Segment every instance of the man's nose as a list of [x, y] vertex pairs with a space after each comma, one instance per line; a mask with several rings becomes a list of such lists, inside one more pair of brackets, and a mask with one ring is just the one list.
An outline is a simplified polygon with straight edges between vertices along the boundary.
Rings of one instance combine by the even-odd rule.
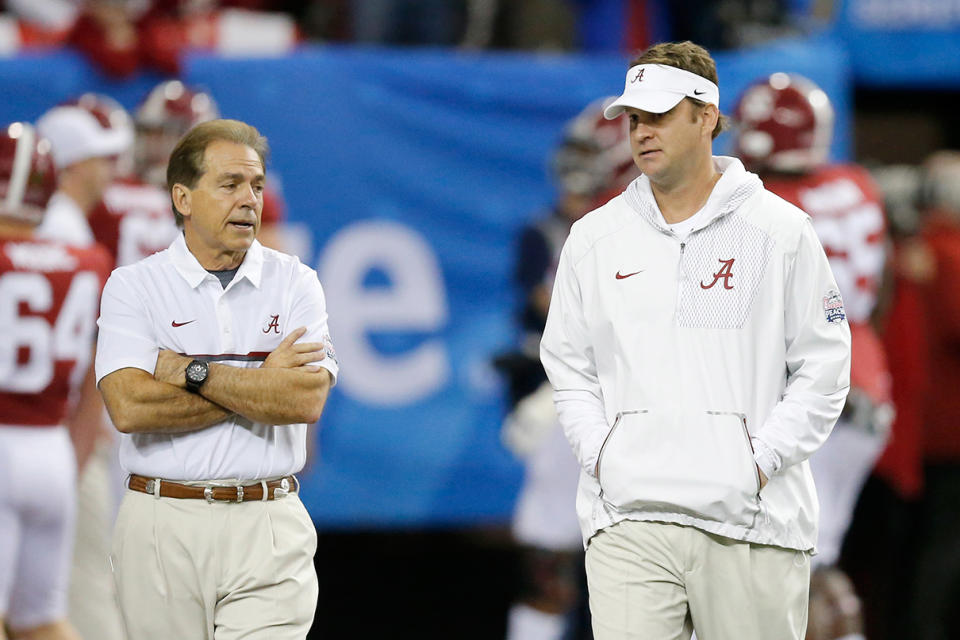
[[645, 140], [653, 135], [650, 127], [643, 122], [637, 122], [630, 133], [630, 136], [640, 141]]
[[252, 184], [244, 184], [241, 195], [241, 205], [255, 208], [258, 200], [255, 188]]

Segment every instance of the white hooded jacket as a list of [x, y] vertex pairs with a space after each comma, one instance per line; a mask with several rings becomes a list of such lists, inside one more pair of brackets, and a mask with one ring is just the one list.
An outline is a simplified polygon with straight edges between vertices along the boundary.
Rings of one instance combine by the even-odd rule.
[[[690, 235], [683, 242], [664, 224], [647, 177], [638, 177], [625, 192], [574, 224], [561, 256], [540, 355], [558, 399], [571, 392], [593, 399], [603, 409], [592, 419], [575, 419], [557, 402], [561, 423], [582, 467], [576, 507], [585, 543], [598, 531], [624, 519], [651, 520], [689, 525], [729, 538], [807, 551], [815, 547], [819, 503], [806, 459], [826, 440], [842, 409], [849, 385], [850, 335], [838, 289], [808, 215], [765, 189], [736, 159], [715, 156], [714, 165], [722, 174]], [[756, 461], [771, 477], [761, 492]]]

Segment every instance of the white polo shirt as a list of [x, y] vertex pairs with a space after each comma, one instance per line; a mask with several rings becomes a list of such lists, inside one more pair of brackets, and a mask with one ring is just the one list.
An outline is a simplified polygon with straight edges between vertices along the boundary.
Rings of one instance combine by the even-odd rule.
[[[299, 341], [325, 343], [327, 356], [317, 364], [329, 370], [335, 381], [339, 368], [329, 336], [324, 293], [314, 270], [300, 263], [298, 259], [253, 243], [233, 280], [224, 290], [216, 277], [206, 271], [189, 251], [181, 233], [169, 248], [134, 264], [118, 268], [111, 275], [103, 291], [96, 362], [97, 381], [116, 370], [132, 366], [153, 374], [159, 349], [168, 349], [193, 358], [240, 367], [258, 367], [291, 331], [304, 325], [308, 331]], [[121, 434], [120, 462], [126, 472], [178, 481], [214, 480], [218, 479], [257, 480], [297, 473], [305, 464], [307, 424], [269, 425], [234, 416], [222, 422], [196, 432]]]

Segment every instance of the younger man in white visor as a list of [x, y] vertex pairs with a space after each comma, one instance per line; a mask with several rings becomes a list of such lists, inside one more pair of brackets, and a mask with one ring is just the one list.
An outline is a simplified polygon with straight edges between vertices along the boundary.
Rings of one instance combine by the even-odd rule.
[[587, 552], [586, 565], [596, 640], [643, 638], [647, 640], [687, 639], [695, 629], [701, 638], [803, 639], [806, 625], [810, 558], [816, 538], [818, 504], [807, 460], [828, 436], [844, 404], [849, 384], [850, 336], [841, 296], [808, 216], [770, 192], [734, 158], [712, 156], [712, 141], [723, 129], [715, 64], [707, 51], [691, 42], [656, 44], [630, 63], [623, 94], [605, 110], [608, 118], [627, 112], [633, 159], [643, 174], [621, 194], [575, 223], [561, 255], [540, 355], [553, 387], [559, 419], [581, 465], [577, 508]]

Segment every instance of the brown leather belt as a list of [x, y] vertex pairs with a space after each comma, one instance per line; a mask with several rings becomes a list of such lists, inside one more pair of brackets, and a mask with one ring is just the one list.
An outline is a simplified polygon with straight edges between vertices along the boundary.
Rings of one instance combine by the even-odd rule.
[[[128, 489], [161, 497], [185, 499], [204, 499], [210, 502], [230, 502], [239, 503], [250, 501], [272, 500], [283, 497], [299, 490], [299, 483], [293, 475], [281, 479], [240, 486], [233, 484], [222, 484], [214, 482], [201, 485], [189, 485], [131, 474], [128, 483]], [[264, 497], [264, 488], [266, 488], [266, 497]]]

